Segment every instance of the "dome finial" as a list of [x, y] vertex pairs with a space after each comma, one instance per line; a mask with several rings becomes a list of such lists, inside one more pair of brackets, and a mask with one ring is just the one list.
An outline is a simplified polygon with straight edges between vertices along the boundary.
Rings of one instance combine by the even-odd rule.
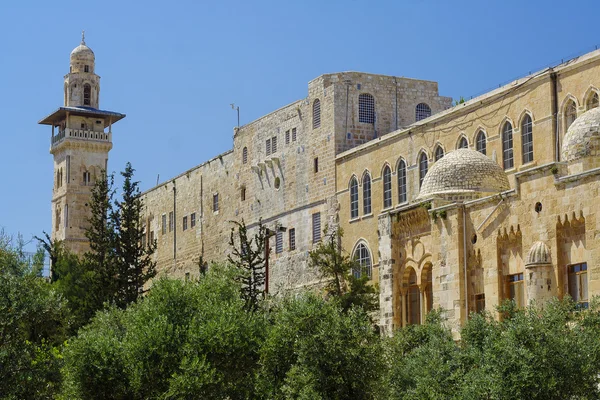
[[85, 32], [86, 31], [82, 30], [82, 34], [81, 45], [85, 45]]

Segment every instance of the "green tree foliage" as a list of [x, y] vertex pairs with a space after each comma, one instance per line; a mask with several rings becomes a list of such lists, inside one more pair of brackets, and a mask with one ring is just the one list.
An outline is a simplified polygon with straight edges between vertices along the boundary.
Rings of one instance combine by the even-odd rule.
[[[319, 243], [317, 247], [309, 253], [311, 266], [319, 271], [325, 283], [325, 289], [328, 296], [340, 301], [343, 310], [347, 311], [353, 306], [359, 306], [367, 312], [377, 311], [378, 307], [377, 287], [369, 284], [369, 278], [365, 270], [342, 249], [341, 244], [342, 231], [339, 229], [329, 234], [325, 228], [324, 240]], [[354, 277], [353, 270], [360, 270], [360, 277]]]
[[228, 256], [228, 260], [239, 272], [237, 278], [241, 283], [241, 294], [246, 303], [247, 308], [251, 310], [258, 310], [259, 302], [263, 296], [265, 283], [265, 245], [267, 238], [267, 231], [260, 219], [256, 232], [253, 237], [249, 236], [244, 220], [242, 219], [241, 223], [236, 221], [231, 221], [235, 226], [231, 228], [229, 244], [233, 252]]
[[386, 344], [386, 359], [388, 363], [382, 387], [387, 388], [387, 393], [381, 398], [396, 399], [577, 399], [600, 398], [600, 308], [596, 301], [589, 311], [575, 312], [575, 304], [569, 300], [562, 301], [554, 300], [545, 304], [544, 308], [532, 307], [518, 310], [511, 301], [499, 308], [504, 317], [500, 322], [488, 314], [473, 314], [461, 331], [462, 342], [455, 343], [449, 330], [443, 325], [438, 313], [431, 313], [427, 324], [399, 330]]
[[300, 296], [287, 298], [275, 305], [271, 312], [273, 321], [268, 330], [266, 339], [261, 350], [260, 392], [268, 399], [373, 399], [381, 371], [380, 350], [380, 340], [364, 310], [355, 307], [344, 313], [337, 302], [328, 302], [313, 294], [305, 294]]
[[22, 245], [12, 246], [10, 238], [0, 233], [0, 399], [50, 399], [60, 387], [61, 380], [60, 369], [61, 364], [60, 345], [66, 338], [65, 330], [68, 315], [64, 300], [41, 275], [43, 264], [43, 250], [39, 250], [32, 261], [23, 256]]
[[145, 233], [142, 224], [143, 201], [140, 196], [139, 182], [133, 180], [134, 169], [128, 161], [124, 171], [120, 173], [124, 179], [122, 190], [121, 199], [116, 201], [114, 210], [111, 215], [112, 222], [111, 224], [115, 231], [114, 254], [118, 280], [118, 289], [116, 295], [115, 302], [119, 307], [124, 308], [129, 304], [135, 302], [143, 292], [145, 283], [156, 275], [156, 263], [152, 261], [152, 255], [156, 248], [156, 243], [145, 243], [144, 238]]
[[114, 308], [97, 314], [92, 323], [80, 331], [78, 337], [69, 342], [65, 355], [65, 399], [93, 399], [200, 398], [243, 399], [252, 397], [260, 344], [264, 336], [265, 322], [263, 314], [245, 311], [245, 301], [239, 297], [239, 283], [232, 284], [235, 270], [214, 265], [200, 281], [158, 280], [145, 298], [124, 310]]

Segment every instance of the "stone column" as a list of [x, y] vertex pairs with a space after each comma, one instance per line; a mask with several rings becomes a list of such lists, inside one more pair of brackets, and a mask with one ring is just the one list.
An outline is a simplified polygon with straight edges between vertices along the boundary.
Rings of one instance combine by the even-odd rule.
[[379, 283], [380, 297], [379, 301], [380, 311], [380, 318], [379, 323], [382, 334], [391, 335], [393, 330], [393, 268], [392, 259], [391, 216], [387, 214], [379, 217], [378, 222], [379, 248]]
[[549, 300], [557, 295], [557, 282], [556, 282], [550, 255], [550, 250], [543, 242], [539, 241], [534, 243], [528, 255], [525, 266], [526, 270], [526, 282], [527, 300], [529, 304], [535, 303], [541, 307]]

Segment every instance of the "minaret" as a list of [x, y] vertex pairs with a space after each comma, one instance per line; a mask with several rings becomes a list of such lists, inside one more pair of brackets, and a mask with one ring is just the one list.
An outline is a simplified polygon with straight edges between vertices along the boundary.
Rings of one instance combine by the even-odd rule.
[[50, 153], [54, 156], [54, 177], [52, 201], [52, 240], [62, 240], [67, 248], [77, 254], [83, 254], [88, 248], [88, 242], [85, 236], [85, 230], [88, 224], [91, 190], [95, 182], [107, 168], [108, 154], [112, 147], [112, 124], [124, 118], [124, 114], [99, 109], [100, 77], [95, 74], [95, 54], [85, 43], [85, 37], [83, 31], [81, 43], [70, 53], [70, 71], [64, 78], [64, 106], [41, 120], [39, 124], [52, 126]]

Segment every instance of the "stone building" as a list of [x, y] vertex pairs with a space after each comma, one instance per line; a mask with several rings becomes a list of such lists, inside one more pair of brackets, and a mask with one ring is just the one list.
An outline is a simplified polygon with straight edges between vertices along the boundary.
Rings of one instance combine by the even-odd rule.
[[[179, 278], [199, 274], [198, 260], [218, 261], [226, 259], [232, 219], [254, 228], [260, 219], [275, 234], [271, 239], [269, 292], [274, 293], [317, 285], [320, 277], [307, 265], [308, 253], [320, 240], [324, 227], [344, 229], [343, 247], [365, 267], [373, 282], [380, 286], [381, 327], [388, 332], [397, 327], [423, 322], [426, 313], [433, 308], [443, 307], [447, 320], [455, 328], [473, 312], [491, 310], [503, 299], [512, 298], [520, 305], [570, 295], [584, 307], [591, 295], [600, 294], [598, 234], [600, 229], [596, 216], [600, 168], [600, 91], [600, 51], [595, 51], [552, 68], [542, 70], [452, 108], [451, 98], [439, 96], [436, 82], [355, 72], [325, 74], [309, 82], [307, 96], [234, 130], [232, 149], [144, 192], [146, 241], [156, 241], [159, 272]], [[93, 53], [83, 43], [71, 54], [71, 71], [65, 78], [65, 106], [40, 122], [53, 127], [51, 152], [55, 159], [56, 183], [53, 196], [53, 237], [63, 239], [77, 252], [86, 246], [80, 232], [85, 223], [88, 184], [104, 163], [111, 146], [111, 125], [125, 115], [98, 110], [99, 78], [94, 74]]]

